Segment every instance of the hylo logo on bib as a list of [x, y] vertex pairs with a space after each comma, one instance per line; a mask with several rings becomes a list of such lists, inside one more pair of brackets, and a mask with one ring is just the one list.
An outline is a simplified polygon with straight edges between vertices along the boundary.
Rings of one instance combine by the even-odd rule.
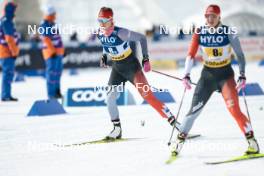
[[224, 41], [224, 37], [222, 36], [202, 36], [200, 37], [201, 43], [222, 43]]

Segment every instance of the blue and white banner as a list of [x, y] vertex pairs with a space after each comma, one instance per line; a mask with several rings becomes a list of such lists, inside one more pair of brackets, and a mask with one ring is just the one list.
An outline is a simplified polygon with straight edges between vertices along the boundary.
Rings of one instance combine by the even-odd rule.
[[[108, 91], [107, 87], [89, 87], [87, 88], [72, 88], [68, 89], [65, 97], [66, 97], [64, 104], [66, 106], [106, 106], [107, 91]], [[128, 90], [124, 91], [119, 91], [119, 95], [117, 99], [117, 104], [120, 105], [124, 105], [128, 103], [126, 94], [128, 94]]]

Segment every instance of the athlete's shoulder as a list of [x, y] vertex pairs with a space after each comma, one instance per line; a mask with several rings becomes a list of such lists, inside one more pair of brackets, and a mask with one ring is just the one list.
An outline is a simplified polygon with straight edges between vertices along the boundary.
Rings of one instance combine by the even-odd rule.
[[122, 31], [123, 28], [118, 26], [114, 26], [113, 34], [116, 35], [118, 35], [119, 32]]
[[131, 31], [128, 29], [123, 27], [115, 26], [114, 29], [114, 31], [118, 31], [116, 32], [123, 31], [121, 32], [126, 31]]
[[129, 30], [127, 28], [118, 26], [116, 26], [113, 28], [120, 30]]
[[116, 28], [119, 30], [116, 30], [118, 36], [128, 36], [130, 32], [130, 30], [126, 28], [120, 27]]
[[122, 29], [122, 27], [116, 26], [114, 26], [114, 30], [118, 31], [118, 30]]

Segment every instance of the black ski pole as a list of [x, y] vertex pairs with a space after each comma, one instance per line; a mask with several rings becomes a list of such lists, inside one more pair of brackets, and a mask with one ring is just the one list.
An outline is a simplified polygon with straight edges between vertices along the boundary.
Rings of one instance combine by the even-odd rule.
[[180, 103], [177, 114], [175, 118], [175, 124], [173, 126], [169, 140], [168, 145], [169, 147], [171, 145], [171, 141], [174, 133], [174, 131], [176, 127], [177, 120], [179, 116], [180, 112], [183, 102], [186, 91], [186, 88], [184, 88], [184, 90]]
[[243, 98], [246, 109], [247, 113], [248, 119], [252, 127], [250, 115], [249, 113], [249, 110], [246, 98], [245, 92], [245, 88], [243, 88], [242, 91]]
[[[182, 81], [182, 79], [175, 76], [170, 75], [156, 70], [152, 70], [152, 72], [160, 74], [174, 79]], [[190, 82], [192, 83], [191, 84], [196, 85], [198, 84], [194, 83]]]

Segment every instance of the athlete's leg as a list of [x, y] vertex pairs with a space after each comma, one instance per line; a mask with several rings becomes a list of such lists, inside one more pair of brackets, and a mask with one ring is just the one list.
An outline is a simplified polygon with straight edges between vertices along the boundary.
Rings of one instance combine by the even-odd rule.
[[119, 93], [118, 91], [118, 87], [121, 86], [123, 86], [126, 81], [126, 79], [121, 76], [115, 69], [112, 69], [110, 77], [108, 83], [109, 88], [108, 89], [106, 102], [108, 110], [109, 113], [112, 121], [120, 120], [119, 119], [119, 113], [116, 101], [117, 98]]
[[209, 99], [212, 94], [216, 89], [216, 84], [213, 79], [207, 79], [205, 73], [200, 79], [197, 84], [195, 90], [192, 100], [191, 108], [190, 109], [188, 113], [184, 118], [180, 128], [181, 133], [187, 135], [191, 129], [195, 121], [201, 112], [203, 108]]
[[119, 122], [119, 113], [116, 101], [118, 97], [119, 93], [117, 90], [118, 90], [117, 86], [110, 86], [108, 91], [107, 94], [107, 98], [106, 100], [108, 111], [110, 115], [112, 121], [116, 121], [117, 119]]
[[[163, 118], [168, 118], [168, 120], [174, 120], [174, 119], [173, 115], [165, 104], [157, 99], [153, 94], [151, 89], [142, 71], [143, 70], [138, 70], [134, 76], [134, 78], [133, 82], [132, 82], [137, 89], [141, 95]], [[173, 116], [173, 119], [169, 119], [172, 118]], [[171, 123], [173, 122], [168, 121]]]
[[232, 76], [231, 78], [227, 80], [223, 83], [222, 90], [222, 95], [225, 101], [227, 107], [229, 111], [232, 115], [236, 121], [239, 126], [239, 127], [244, 134], [246, 138], [249, 145], [247, 151], [244, 153], [248, 154], [252, 154], [259, 153], [259, 147], [256, 139], [255, 139], [252, 127], [247, 117], [242, 113], [240, 108], [239, 105], [238, 95], [237, 93], [235, 80]]
[[172, 148], [171, 146], [172, 154], [174, 155], [178, 155], [182, 148], [184, 144], [185, 140], [195, 121], [201, 112], [203, 108], [216, 88], [216, 83], [212, 76], [210, 76], [210, 74], [205, 71], [203, 71], [201, 77], [196, 86], [192, 101], [192, 104], [190, 109], [188, 113], [184, 118], [179, 129], [179, 133], [177, 136], [176, 143], [173, 143]]
[[126, 81], [125, 77], [124, 79], [113, 67], [108, 84], [109, 88], [108, 89], [106, 102], [109, 114], [114, 127], [114, 128], [106, 138], [109, 139], [114, 139], [121, 138], [122, 136], [122, 132], [118, 109], [116, 100], [117, 102], [118, 94], [121, 92], [118, 92], [120, 86], [124, 86], [123, 85]]
[[244, 134], [250, 133], [254, 133], [252, 131], [252, 128], [248, 119], [241, 111], [240, 107], [239, 106], [238, 93], [237, 95], [236, 85], [235, 81], [233, 77], [229, 78], [231, 79], [226, 80], [222, 87], [222, 91], [221, 92], [224, 99], [227, 107], [229, 111], [236, 121], [239, 126], [239, 127]]

